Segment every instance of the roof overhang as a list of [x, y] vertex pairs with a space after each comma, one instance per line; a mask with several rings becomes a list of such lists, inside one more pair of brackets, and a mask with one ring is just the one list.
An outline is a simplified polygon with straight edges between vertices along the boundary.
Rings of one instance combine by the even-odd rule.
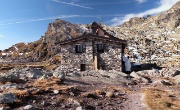
[[60, 42], [59, 44], [62, 45], [70, 44], [80, 41], [86, 40], [86, 39], [98, 41], [98, 40], [106, 42], [111, 42], [121, 44], [125, 44], [128, 42], [126, 40], [122, 40], [118, 38], [114, 37], [109, 37], [99, 36], [91, 34], [85, 34], [76, 38], [65, 40]]

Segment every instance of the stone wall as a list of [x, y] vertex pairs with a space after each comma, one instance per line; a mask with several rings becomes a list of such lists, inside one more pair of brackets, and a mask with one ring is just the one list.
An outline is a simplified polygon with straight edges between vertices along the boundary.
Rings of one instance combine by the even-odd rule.
[[[106, 49], [105, 49], [104, 53], [98, 53], [96, 52], [98, 60], [98, 69], [110, 70], [114, 69], [116, 70], [120, 70], [121, 72], [121, 45], [119, 45], [108, 43], [97, 41], [96, 41], [93, 43], [92, 44], [92, 40], [85, 40], [87, 41], [82, 41], [71, 44], [62, 45], [61, 48], [61, 54], [60, 52], [61, 60], [61, 70], [68, 72], [79, 71], [81, 70], [81, 64], [85, 64], [85, 70], [93, 70], [93, 46], [91, 45], [96, 44], [100, 44], [102, 43], [106, 45]], [[85, 45], [85, 52], [83, 53], [75, 53], [75, 45], [77, 44], [83, 44], [84, 47]], [[96, 48], [95, 49], [96, 51]]]
[[[110, 70], [114, 70], [112, 69], [116, 70], [120, 70], [121, 72], [121, 50], [122, 46], [121, 45], [117, 45], [112, 43], [106, 43], [106, 48], [104, 52], [105, 53], [97, 53], [98, 55], [97, 54], [98, 58], [98, 67], [99, 69]], [[95, 44], [104, 43], [102, 42], [95, 42]]]

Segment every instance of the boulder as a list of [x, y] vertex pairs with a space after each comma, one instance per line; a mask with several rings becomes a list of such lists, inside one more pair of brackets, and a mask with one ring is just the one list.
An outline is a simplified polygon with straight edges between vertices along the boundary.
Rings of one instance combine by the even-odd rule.
[[42, 76], [43, 76], [43, 71], [38, 69], [29, 69], [31, 70], [27, 71], [27, 77], [34, 79], [36, 79]]
[[65, 81], [65, 73], [60, 71], [55, 71], [53, 74], [54, 77], [58, 78], [63, 81], [64, 79]]
[[17, 98], [13, 95], [15, 94], [9, 93], [5, 93], [7, 94], [0, 93], [0, 103], [3, 104], [10, 104], [13, 103]]
[[19, 82], [19, 74], [14, 74], [10, 72], [11, 73], [8, 73], [0, 75], [0, 81], [1, 83], [10, 82]]
[[8, 73], [5, 75], [7, 83], [8, 82], [19, 82], [20, 76], [19, 78], [19, 74], [15, 74], [10, 72], [11, 73]]

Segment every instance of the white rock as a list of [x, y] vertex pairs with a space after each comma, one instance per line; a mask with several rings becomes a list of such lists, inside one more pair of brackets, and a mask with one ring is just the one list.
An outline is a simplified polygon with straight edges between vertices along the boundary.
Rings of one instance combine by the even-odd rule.
[[22, 109], [29, 110], [35, 110], [35, 108], [31, 105], [27, 105]]
[[173, 77], [174, 81], [176, 84], [180, 84], [180, 75], [175, 75], [177, 76]]
[[85, 110], [81, 107], [83, 106], [80, 106], [75, 109], [77, 110]]
[[60, 92], [57, 90], [52, 91], [56, 94], [58, 94]]

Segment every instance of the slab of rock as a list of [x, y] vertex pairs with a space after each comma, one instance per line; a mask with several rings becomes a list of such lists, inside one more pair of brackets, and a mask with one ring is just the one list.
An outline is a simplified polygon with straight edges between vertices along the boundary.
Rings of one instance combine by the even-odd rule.
[[137, 73], [135, 72], [133, 72], [129, 75], [132, 77], [136, 79], [145, 83], [150, 83], [150, 81], [148, 79], [141, 76]]

